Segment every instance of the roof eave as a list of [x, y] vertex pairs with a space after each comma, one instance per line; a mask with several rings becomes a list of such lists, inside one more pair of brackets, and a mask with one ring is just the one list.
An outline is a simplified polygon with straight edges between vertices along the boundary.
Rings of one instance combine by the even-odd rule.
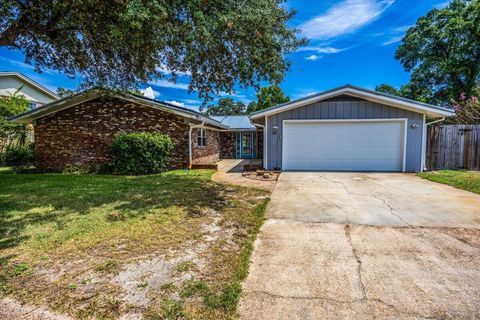
[[318, 101], [327, 99], [336, 96], [344, 94], [362, 98], [367, 100], [389, 105], [400, 108], [420, 113], [424, 113], [432, 117], [450, 117], [455, 115], [454, 111], [425, 104], [406, 99], [402, 99], [374, 93], [349, 86], [345, 86], [334, 90], [331, 90], [287, 103], [257, 112], [250, 115], [250, 119], [255, 119], [289, 110], [313, 103]]
[[45, 94], [57, 100], [61, 98], [60, 97], [52, 91], [47, 88], [39, 83], [21, 73], [17, 72], [2, 72], [0, 75], [11, 76], [15, 76], [23, 80], [36, 88], [40, 91], [41, 91]]
[[[10, 121], [18, 123], [29, 123], [34, 120], [48, 115], [100, 97], [102, 94], [103, 89], [92, 89], [92, 90], [76, 94], [43, 106], [39, 108], [25, 112], [9, 118]], [[205, 122], [222, 129], [228, 129], [230, 128], [215, 120], [197, 113], [193, 111], [181, 110], [172, 106], [167, 105], [160, 102], [148, 99], [144, 99], [127, 93], [113, 93], [112, 96], [118, 98], [136, 103], [147, 105], [153, 108], [160, 109], [164, 111], [172, 113], [191, 119]]]

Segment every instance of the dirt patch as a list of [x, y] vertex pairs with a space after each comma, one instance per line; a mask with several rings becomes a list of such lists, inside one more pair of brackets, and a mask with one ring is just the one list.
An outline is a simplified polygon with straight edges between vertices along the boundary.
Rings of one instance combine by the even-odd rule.
[[17, 301], [10, 298], [4, 298], [0, 300], [0, 319], [6, 320], [10, 319], [15, 320], [13, 319], [46, 320], [72, 320], [70, 317], [49, 311], [47, 308], [40, 306], [41, 307], [36, 307], [28, 305], [22, 305]]
[[213, 180], [218, 182], [236, 185], [247, 187], [251, 187], [268, 191], [270, 192], [273, 191], [278, 179], [279, 173], [273, 174], [267, 179], [265, 179], [259, 176], [249, 174], [245, 176], [240, 172], [221, 172], [219, 171], [214, 174], [212, 178]]

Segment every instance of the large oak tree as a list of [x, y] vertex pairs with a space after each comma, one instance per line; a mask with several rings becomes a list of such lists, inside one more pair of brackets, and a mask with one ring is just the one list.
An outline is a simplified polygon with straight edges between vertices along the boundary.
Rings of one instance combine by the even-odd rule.
[[72, 77], [81, 76], [84, 84], [120, 88], [132, 88], [137, 81], [145, 82], [153, 78], [165, 77], [173, 81], [185, 74], [190, 76], [189, 90], [198, 90], [201, 97], [206, 98], [212, 93], [231, 92], [235, 85], [254, 86], [261, 81], [279, 82], [290, 65], [284, 56], [305, 42], [287, 23], [294, 13], [286, 8], [283, 0], [102, 0], [1, 0], [0, 15], [0, 46], [21, 50], [26, 55], [26, 62], [32, 64], [39, 71], [48, 68], [59, 70]]
[[442, 9], [434, 9], [425, 16], [420, 18], [413, 27], [409, 29], [403, 39], [401, 44], [396, 53], [396, 58], [400, 60], [405, 69], [412, 72], [408, 90], [414, 92], [426, 94], [425, 99], [432, 103], [448, 103], [453, 99], [457, 99], [462, 92], [471, 97], [473, 91], [480, 81], [480, 0], [453, 0], [448, 6]]

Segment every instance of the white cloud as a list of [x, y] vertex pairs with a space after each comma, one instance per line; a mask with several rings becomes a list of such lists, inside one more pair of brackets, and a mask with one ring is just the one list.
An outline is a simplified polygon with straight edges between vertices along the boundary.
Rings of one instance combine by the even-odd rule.
[[383, 42], [383, 45], [386, 46], [397, 43], [401, 41], [403, 37], [403, 35], [399, 35], [401, 36], [394, 36], [387, 40], [388, 41]]
[[302, 47], [297, 50], [298, 51], [300, 52], [305, 51], [312, 51], [316, 52], [320, 54], [333, 54], [341, 52], [347, 50], [347, 48], [343, 48], [343, 49], [331, 47], [313, 46], [308, 46], [306, 47]]
[[160, 95], [160, 92], [153, 90], [150, 86], [144, 89], [140, 89], [141, 93], [142, 91], [143, 96], [148, 97], [146, 98], [154, 99]]
[[153, 80], [147, 83], [154, 86], [170, 88], [176, 89], [187, 90], [189, 85], [186, 83], [177, 83], [171, 82], [167, 80], [163, 79], [156, 79], [158, 80]]
[[169, 103], [176, 106], [191, 109], [197, 111], [199, 111], [199, 106], [197, 105], [192, 105], [188, 102], [197, 103], [199, 102], [197, 100], [189, 99], [185, 99], [184, 102], [180, 102], [175, 100], [165, 100], [166, 103]]
[[[162, 64], [160, 66], [156, 67], [156, 70], [162, 73], [167, 74], [171, 74], [172, 72], [166, 65]], [[177, 74], [184, 75], [186, 75], [190, 76], [191, 74], [191, 72], [187, 71], [185, 72], [177, 71]]]
[[306, 60], [315, 61], [319, 59], [320, 57], [316, 55], [311, 55], [305, 58]]
[[325, 13], [309, 20], [302, 24], [300, 28], [305, 36], [311, 39], [324, 40], [353, 32], [366, 25], [378, 18], [383, 11], [396, 1], [394, 0], [344, 0], [344, 1], [332, 7]]
[[386, 46], [397, 43], [401, 41], [405, 33], [412, 25], [406, 25], [397, 27], [391, 29], [389, 36], [390, 36], [387, 40], [383, 42], [383, 45]]
[[173, 105], [181, 107], [185, 107], [185, 103], [176, 101], [174, 100], [166, 100], [164, 101]]

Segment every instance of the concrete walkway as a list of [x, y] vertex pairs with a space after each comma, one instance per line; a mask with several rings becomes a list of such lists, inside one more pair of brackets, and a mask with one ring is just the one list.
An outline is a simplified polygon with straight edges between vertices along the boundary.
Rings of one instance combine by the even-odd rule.
[[411, 319], [480, 318], [480, 196], [471, 193], [428, 181], [409, 174], [315, 173], [283, 173], [274, 189], [266, 220], [256, 244], [249, 275], [245, 282], [239, 313], [245, 319], [372, 319], [376, 318]]
[[243, 176], [242, 174], [244, 170], [244, 165], [261, 165], [261, 160], [257, 159], [224, 159], [218, 162], [218, 171], [213, 175], [212, 179], [216, 181], [231, 184], [243, 186], [248, 187], [252, 187], [269, 191], [271, 191], [275, 188], [276, 181], [265, 180], [251, 179]]

